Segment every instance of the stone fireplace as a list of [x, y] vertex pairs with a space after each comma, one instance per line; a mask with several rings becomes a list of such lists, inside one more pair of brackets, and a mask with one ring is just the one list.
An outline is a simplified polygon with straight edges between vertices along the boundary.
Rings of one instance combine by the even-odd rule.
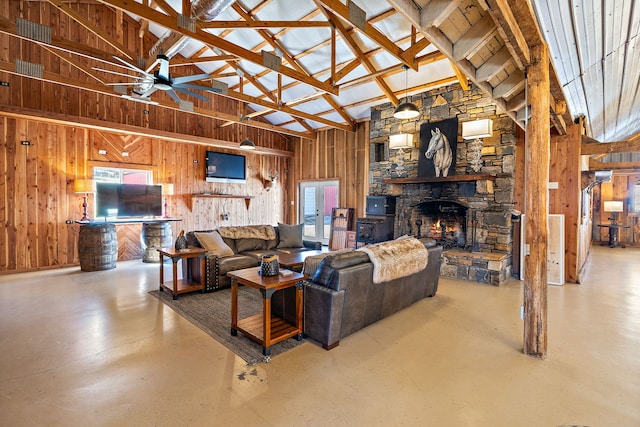
[[514, 191], [515, 125], [508, 116], [498, 113], [494, 104], [475, 87], [465, 92], [457, 84], [412, 97], [411, 101], [422, 108], [424, 114], [420, 120], [435, 122], [457, 116], [459, 124], [482, 117], [493, 118], [493, 137], [483, 139], [482, 166], [478, 172], [471, 169], [471, 153], [459, 130], [456, 153], [456, 174], [445, 177], [417, 177], [419, 148], [388, 149], [389, 135], [419, 128], [420, 122], [405, 123], [392, 117], [393, 105], [387, 104], [373, 108], [371, 126], [370, 195], [396, 195], [396, 212], [394, 236], [409, 235], [435, 238], [444, 248], [441, 276], [499, 285], [505, 283], [511, 275], [513, 248], [512, 212], [514, 203]]

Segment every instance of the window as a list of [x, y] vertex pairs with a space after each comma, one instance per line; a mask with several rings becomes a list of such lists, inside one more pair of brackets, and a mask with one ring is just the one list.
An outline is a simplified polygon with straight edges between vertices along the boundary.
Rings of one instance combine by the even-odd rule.
[[633, 188], [633, 211], [636, 212], [640, 212], [640, 180], [637, 180]]
[[93, 178], [95, 182], [113, 183], [132, 184], [153, 184], [153, 175], [151, 170], [115, 168], [103, 167], [95, 166], [93, 170]]

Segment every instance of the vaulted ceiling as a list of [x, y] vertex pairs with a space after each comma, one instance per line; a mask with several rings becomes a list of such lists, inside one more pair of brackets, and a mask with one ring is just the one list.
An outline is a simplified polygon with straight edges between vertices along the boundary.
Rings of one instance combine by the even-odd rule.
[[[95, 17], [82, 13], [87, 0], [47, 0], [100, 38], [102, 50], [91, 49], [65, 38], [63, 30], [52, 28], [53, 38], [44, 40], [34, 35], [41, 30], [20, 28], [23, 24], [0, 19], [0, 32], [46, 46], [91, 77], [90, 90], [118, 91], [138, 99], [132, 77], [141, 75], [133, 67], [152, 73], [158, 66], [155, 58], [160, 51], [169, 58], [171, 76], [185, 76], [184, 65], [194, 65], [208, 75], [192, 83], [192, 91], [207, 97], [224, 95], [241, 101], [249, 108], [234, 116], [220, 115], [221, 125], [234, 122], [252, 125], [252, 118], [260, 116], [281, 133], [313, 138], [316, 130], [328, 127], [353, 130], [356, 122], [368, 118], [370, 106], [390, 102], [396, 105], [406, 97], [458, 81], [465, 88], [471, 81], [491, 96], [500, 108], [522, 126], [527, 115], [526, 69], [530, 61], [529, 47], [547, 40], [557, 73], [552, 73], [552, 125], [562, 134], [567, 122], [584, 115], [591, 136], [601, 141], [632, 139], [640, 136], [640, 109], [638, 29], [640, 19], [638, 2], [618, 0], [596, 1], [535, 1], [534, 7], [526, 0], [186, 0], [97, 0], [124, 20], [124, 13], [140, 23], [140, 36], [147, 31], [160, 40], [153, 46], [143, 46], [146, 57], [139, 59], [118, 41], [127, 36], [118, 29], [106, 35], [97, 30]], [[158, 90], [137, 100], [170, 105], [177, 101]], [[24, 74], [19, 68], [3, 63], [1, 71]], [[197, 97], [181, 92], [180, 101], [195, 101]], [[181, 102], [181, 109], [194, 108], [189, 102]], [[214, 118], [218, 112], [208, 112]]]

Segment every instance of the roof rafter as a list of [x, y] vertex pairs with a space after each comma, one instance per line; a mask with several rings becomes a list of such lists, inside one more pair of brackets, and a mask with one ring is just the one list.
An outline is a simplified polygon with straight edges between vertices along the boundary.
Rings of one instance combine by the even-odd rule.
[[[236, 55], [246, 60], [264, 67], [262, 55], [256, 53], [232, 43], [225, 39], [205, 31], [197, 23], [195, 32], [192, 32], [177, 25], [177, 22], [171, 17], [158, 12], [135, 2], [131, 2], [126, 0], [97, 0], [103, 3], [123, 10], [141, 18], [147, 19], [173, 31], [186, 35], [204, 44], [216, 47], [231, 54]], [[300, 81], [323, 91], [337, 95], [338, 90], [330, 85], [316, 80], [288, 67], [281, 67], [279, 73], [296, 80]]]

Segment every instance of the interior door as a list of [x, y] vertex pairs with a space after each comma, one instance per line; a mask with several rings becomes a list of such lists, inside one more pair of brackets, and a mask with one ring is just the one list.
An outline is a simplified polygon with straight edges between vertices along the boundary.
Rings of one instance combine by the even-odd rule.
[[299, 195], [300, 205], [299, 215], [300, 221], [304, 223], [303, 234], [303, 238], [307, 240], [320, 241], [324, 246], [329, 244], [331, 213], [333, 208], [338, 207], [338, 180], [328, 180], [326, 181], [311, 181], [301, 183], [299, 187]]

